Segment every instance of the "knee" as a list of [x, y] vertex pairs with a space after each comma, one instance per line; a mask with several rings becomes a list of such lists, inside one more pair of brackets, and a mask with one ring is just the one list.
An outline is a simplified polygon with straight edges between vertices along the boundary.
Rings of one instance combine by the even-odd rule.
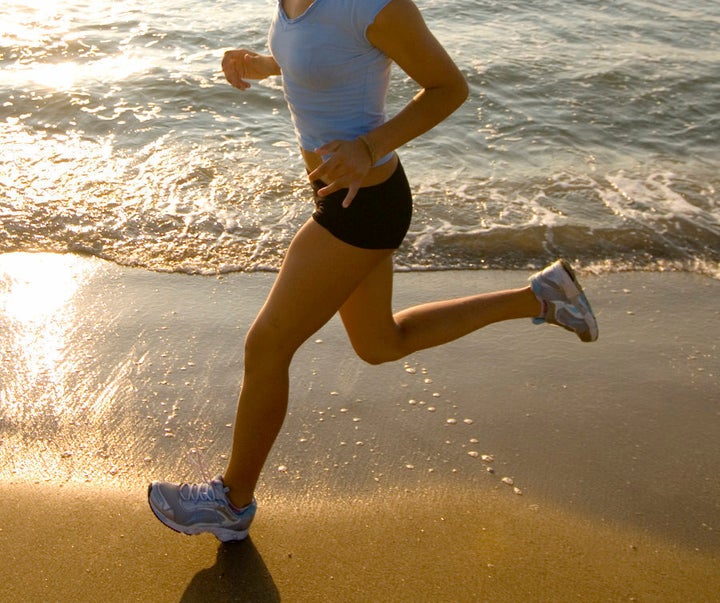
[[374, 351], [367, 353], [369, 352], [360, 351], [356, 349], [356, 353], [360, 359], [369, 364], [376, 366], [390, 361], [390, 358], [378, 353]]
[[282, 337], [280, 330], [262, 322], [255, 321], [246, 334], [244, 349], [245, 356], [244, 361], [246, 371], [261, 368], [274, 367], [278, 364], [289, 364], [296, 349], [288, 344], [288, 338]]
[[370, 365], [377, 365], [394, 361], [406, 356], [408, 352], [405, 348], [405, 333], [402, 325], [396, 324], [391, 328], [374, 330], [370, 329], [346, 329], [353, 348], [358, 357]]
[[370, 365], [378, 365], [396, 360], [405, 355], [397, 352], [393, 346], [381, 343], [357, 342], [352, 342], [353, 348], [359, 358]]

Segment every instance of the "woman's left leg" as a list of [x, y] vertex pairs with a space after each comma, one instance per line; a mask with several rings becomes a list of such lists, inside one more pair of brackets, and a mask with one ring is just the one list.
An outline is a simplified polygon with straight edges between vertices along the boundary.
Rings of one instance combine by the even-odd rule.
[[534, 318], [541, 314], [541, 304], [529, 286], [517, 289], [478, 294], [460, 298], [427, 303], [412, 307], [393, 314], [392, 301], [393, 266], [391, 257], [387, 257], [363, 280], [340, 309], [340, 314], [353, 347], [360, 357], [372, 364], [396, 360], [416, 351], [450, 342], [490, 324], [506, 320], [521, 318]]

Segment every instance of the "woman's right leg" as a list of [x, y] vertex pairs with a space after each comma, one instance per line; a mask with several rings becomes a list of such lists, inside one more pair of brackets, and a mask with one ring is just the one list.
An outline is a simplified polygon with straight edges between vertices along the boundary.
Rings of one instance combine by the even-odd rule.
[[151, 483], [148, 492], [148, 503], [158, 519], [170, 528], [187, 534], [212, 533], [222, 541], [241, 540], [246, 537], [257, 506], [252, 504], [255, 486], [268, 454], [283, 423], [288, 403], [288, 371], [291, 360], [298, 347], [334, 315], [352, 292], [381, 261], [392, 254], [392, 250], [370, 250], [354, 247], [339, 240], [313, 220], [309, 220], [298, 232], [288, 250], [282, 267], [267, 300], [247, 335], [245, 350], [245, 373], [236, 417], [233, 443], [230, 459], [223, 478], [197, 484], [177, 484], [156, 481]]
[[393, 252], [386, 250], [366, 250], [343, 243], [311, 219], [299, 231], [291, 244], [272, 290], [246, 337], [243, 383], [237, 410], [232, 451], [223, 479], [225, 485], [230, 488], [229, 498], [238, 507], [251, 501], [260, 472], [281, 427], [287, 410], [289, 365], [297, 348], [328, 321], [339, 309], [348, 297], [375, 267]]

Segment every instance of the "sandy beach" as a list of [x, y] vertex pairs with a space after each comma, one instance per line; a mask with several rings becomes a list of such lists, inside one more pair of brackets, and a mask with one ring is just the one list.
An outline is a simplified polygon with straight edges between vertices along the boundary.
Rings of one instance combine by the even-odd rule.
[[[681, 273], [628, 273], [581, 277], [600, 322], [600, 341], [585, 345], [563, 330], [521, 321], [491, 326], [460, 341], [383, 366], [369, 367], [355, 357], [336, 318], [298, 352], [292, 370], [291, 410], [257, 491], [260, 509], [248, 542], [222, 546], [210, 536], [184, 537], [164, 528], [148, 510], [144, 491], [150, 479], [197, 480], [221, 471], [230, 442], [234, 407], [242, 374], [242, 338], [275, 276], [261, 273], [208, 277], [152, 273], [76, 256], [0, 254], [0, 475], [5, 495], [0, 510], [0, 600], [5, 601], [623, 601], [716, 602], [720, 588], [720, 369], [718, 345], [720, 281]], [[396, 307], [446, 297], [521, 285], [530, 273], [477, 271], [397, 274]]]

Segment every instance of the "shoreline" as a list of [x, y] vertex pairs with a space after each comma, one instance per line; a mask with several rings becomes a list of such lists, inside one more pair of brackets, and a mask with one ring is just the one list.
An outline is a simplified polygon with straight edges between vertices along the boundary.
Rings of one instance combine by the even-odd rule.
[[[0, 548], [5, 558], [0, 589], [2, 600], [89, 600], [108, 590], [108, 600], [200, 601], [208, 593], [219, 600], [478, 601], [585, 599], [596, 600], [710, 601], [720, 588], [720, 491], [716, 437], [720, 426], [717, 334], [719, 281], [688, 274], [628, 273], [580, 277], [599, 319], [600, 341], [585, 345], [561, 329], [516, 321], [492, 326], [452, 344], [377, 368], [356, 359], [336, 318], [300, 349], [292, 367], [291, 409], [258, 487], [260, 509], [248, 543], [227, 547], [209, 537], [185, 538], [160, 525], [146, 507], [145, 486], [150, 479], [197, 480], [202, 470], [211, 476], [223, 467], [241, 372], [243, 335], [274, 279], [274, 274], [240, 274], [211, 277], [151, 273], [84, 258], [40, 255], [0, 259], [0, 326], [5, 334], [1, 369], [0, 478], [8, 494], [0, 512]], [[523, 284], [525, 272], [397, 273], [396, 306]], [[501, 480], [509, 476], [521, 495]]]

